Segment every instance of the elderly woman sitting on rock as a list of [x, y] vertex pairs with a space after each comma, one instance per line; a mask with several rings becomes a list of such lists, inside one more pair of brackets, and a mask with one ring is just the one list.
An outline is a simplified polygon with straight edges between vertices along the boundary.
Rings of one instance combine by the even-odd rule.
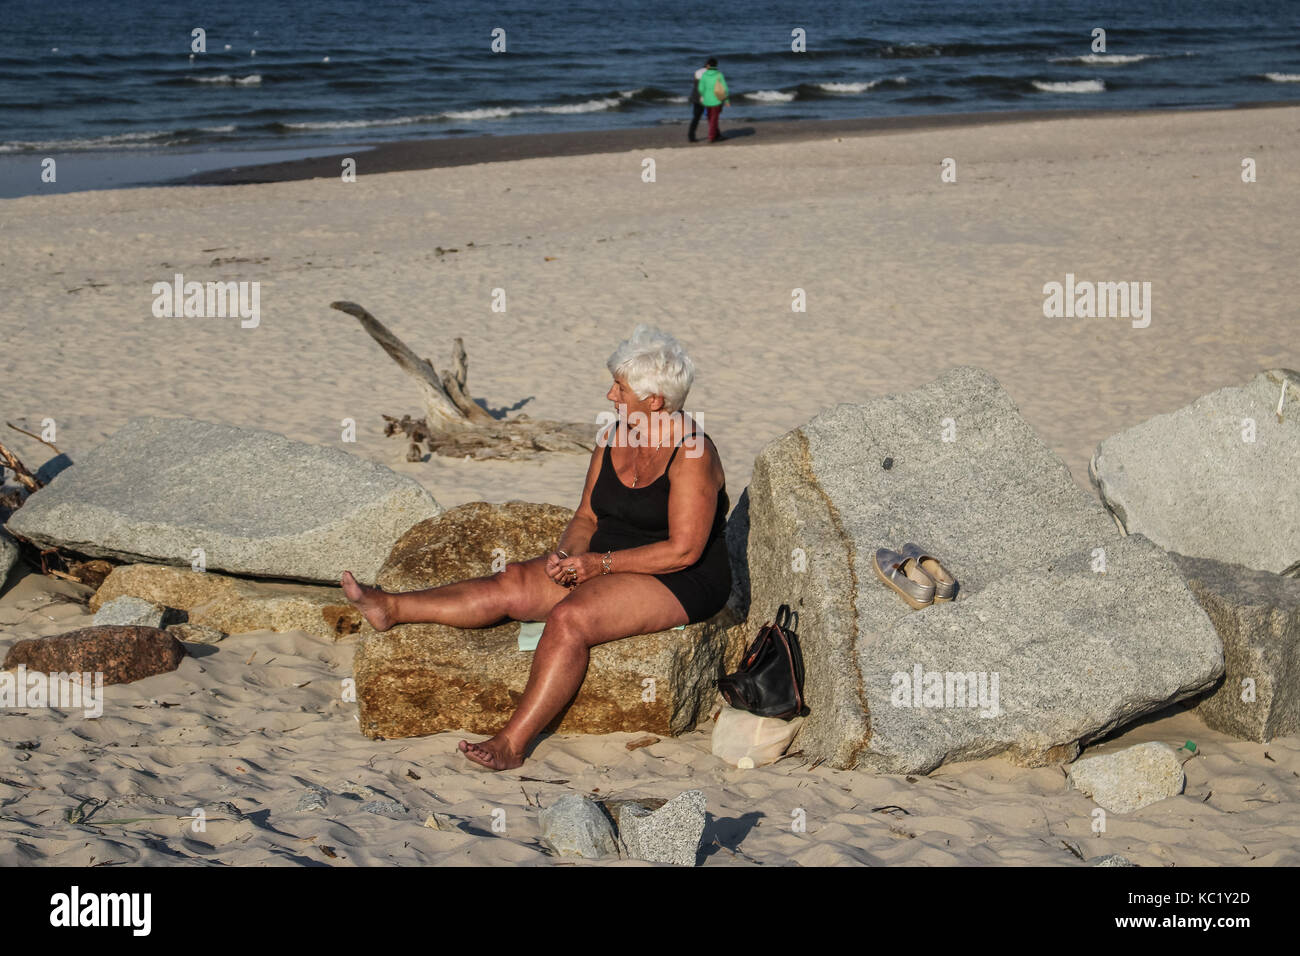
[[585, 677], [591, 647], [630, 636], [652, 633], [711, 618], [727, 602], [732, 580], [723, 532], [729, 505], [722, 462], [710, 439], [682, 410], [694, 377], [694, 365], [675, 338], [641, 323], [606, 362], [614, 381], [606, 397], [614, 403], [618, 418], [599, 433], [577, 510], [552, 552], [506, 566], [500, 573], [420, 591], [393, 593], [361, 585], [346, 571], [341, 580], [346, 596], [379, 632], [401, 623], [434, 622], [461, 628], [489, 627], [508, 619], [545, 622], [523, 698], [512, 717], [494, 737], [480, 743], [459, 742], [467, 758], [497, 771], [519, 767], [532, 741], [575, 696]]

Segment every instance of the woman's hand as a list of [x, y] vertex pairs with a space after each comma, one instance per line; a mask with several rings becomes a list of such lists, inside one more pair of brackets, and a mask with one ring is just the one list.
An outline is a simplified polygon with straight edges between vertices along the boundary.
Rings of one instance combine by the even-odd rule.
[[571, 589], [591, 578], [602, 573], [602, 555], [587, 552], [565, 557], [553, 551], [548, 557], [546, 564], [546, 572], [556, 583]]

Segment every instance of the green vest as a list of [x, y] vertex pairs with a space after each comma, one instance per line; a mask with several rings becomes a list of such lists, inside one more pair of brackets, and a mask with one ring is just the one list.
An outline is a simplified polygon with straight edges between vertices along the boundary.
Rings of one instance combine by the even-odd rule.
[[698, 86], [702, 104], [707, 107], [721, 105], [723, 101], [714, 94], [714, 84], [720, 82], [727, 93], [729, 92], [725, 79], [720, 71], [716, 69], [707, 69], [701, 78]]

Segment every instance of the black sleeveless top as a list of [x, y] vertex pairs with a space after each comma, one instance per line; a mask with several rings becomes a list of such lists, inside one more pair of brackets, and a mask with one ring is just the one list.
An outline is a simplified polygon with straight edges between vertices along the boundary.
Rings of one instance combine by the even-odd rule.
[[[606, 444], [601, 472], [592, 490], [590, 504], [597, 517], [597, 533], [605, 540], [613, 540], [620, 543], [598, 549], [592, 543], [591, 550], [601, 551], [638, 546], [667, 540], [669, 536], [668, 519], [669, 471], [677, 453], [682, 447], [680, 442], [675, 448], [662, 475], [652, 483], [633, 488], [623, 484], [612, 462], [611, 445]], [[724, 483], [719, 490], [710, 539], [724, 532], [729, 502]]]
[[[594, 552], [625, 549], [668, 540], [668, 507], [670, 481], [668, 473], [681, 446], [679, 442], [660, 477], [650, 484], [633, 488], [622, 483], [613, 465], [609, 443], [605, 448], [600, 472], [591, 493], [590, 504], [597, 518], [597, 528], [588, 546]], [[726, 602], [731, 588], [731, 571], [725, 543], [725, 530], [729, 501], [724, 482], [718, 493], [713, 522], [704, 551], [696, 563], [680, 571], [655, 575], [678, 599], [688, 614], [690, 624], [706, 619], [717, 613]]]

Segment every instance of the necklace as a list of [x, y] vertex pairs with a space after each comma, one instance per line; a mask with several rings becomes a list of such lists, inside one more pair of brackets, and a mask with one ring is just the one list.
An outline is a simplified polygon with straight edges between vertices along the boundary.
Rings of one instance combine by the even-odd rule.
[[[631, 487], [634, 488], [637, 486], [638, 478], [638, 473], [636, 459], [634, 450], [633, 455], [633, 463], [634, 465], [633, 480]], [[661, 443], [656, 443], [654, 447], [656, 452], [662, 447]]]

